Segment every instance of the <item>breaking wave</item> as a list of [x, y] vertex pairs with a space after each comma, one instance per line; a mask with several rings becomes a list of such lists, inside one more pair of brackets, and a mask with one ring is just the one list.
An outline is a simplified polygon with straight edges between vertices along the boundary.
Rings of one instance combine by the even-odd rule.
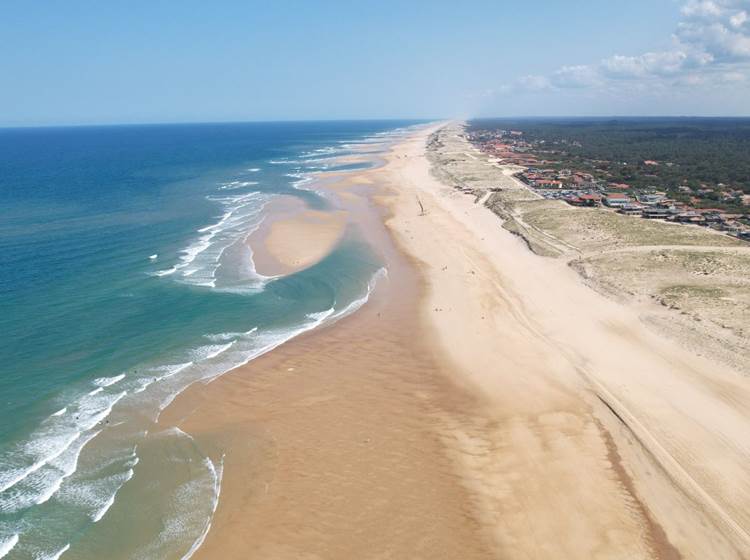
[[[178, 262], [167, 269], [158, 270], [152, 274], [158, 277], [174, 276], [181, 282], [198, 286], [211, 288], [241, 286], [247, 289], [261, 289], [266, 279], [254, 272], [254, 267], [246, 267], [245, 260], [251, 261], [251, 252], [244, 242], [249, 235], [259, 227], [263, 219], [263, 209], [271, 197], [257, 192], [236, 195], [210, 196], [208, 199], [221, 205], [224, 211], [217, 222], [196, 230], [201, 235], [179, 252]], [[219, 279], [217, 274], [220, 268], [227, 273]]]

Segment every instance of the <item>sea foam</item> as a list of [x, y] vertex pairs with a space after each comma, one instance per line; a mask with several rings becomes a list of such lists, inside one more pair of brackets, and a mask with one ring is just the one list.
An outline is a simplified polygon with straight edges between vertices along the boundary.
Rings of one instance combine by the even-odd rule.
[[60, 549], [48, 555], [38, 556], [36, 560], [59, 560], [62, 555], [70, 548], [70, 544], [68, 543]]
[[100, 387], [107, 387], [115, 384], [122, 380], [126, 377], [126, 374], [121, 374], [116, 376], [110, 377], [104, 377], [95, 379], [93, 383]]
[[202, 545], [210, 530], [212, 523], [213, 517], [218, 506], [220, 496], [223, 471], [223, 465], [224, 457], [223, 454], [221, 460], [217, 468], [210, 459], [206, 458], [204, 463], [208, 468], [212, 475], [214, 492], [213, 493], [211, 513], [208, 518], [201, 532], [198, 537], [193, 543], [190, 548], [181, 558], [181, 560], [189, 560]]
[[7, 539], [0, 541], [0, 559], [4, 557], [11, 552], [16, 545], [19, 539], [19, 535], [16, 533]]
[[[217, 196], [207, 196], [208, 200], [218, 203], [223, 207], [224, 211], [217, 221], [197, 230], [199, 236], [188, 245], [179, 251], [177, 263], [168, 268], [151, 273], [157, 277], [174, 276], [182, 282], [206, 288], [217, 288], [219, 280], [216, 273], [222, 265], [226, 265], [225, 256], [228, 249], [234, 246], [240, 246], [251, 232], [259, 227], [263, 218], [263, 209], [271, 197], [257, 192], [252, 192], [235, 195]], [[251, 274], [242, 275], [240, 266], [226, 269], [235, 271], [236, 279], [226, 279], [230, 284], [237, 283], [257, 289], [262, 288], [263, 280], [260, 276]], [[250, 186], [252, 182], [246, 181], [226, 184], [233, 188], [237, 187]]]
[[77, 470], [78, 460], [84, 447], [101, 432], [100, 430], [85, 434], [74, 441], [64, 452], [24, 479], [23, 484], [19, 484], [0, 495], [0, 511], [4, 513], [12, 513], [36, 505], [40, 505], [48, 501], [52, 496], [58, 492], [63, 482]]
[[[68, 414], [48, 417], [26, 443], [11, 453], [9, 458], [4, 458], [0, 471], [0, 494], [18, 484], [65, 453], [83, 434], [105, 420], [111, 412], [114, 405], [126, 395], [126, 391], [114, 395], [102, 393], [103, 387], [84, 395], [74, 402], [75, 416]], [[25, 461], [25, 466], [16, 465]], [[12, 461], [16, 466], [7, 464]]]

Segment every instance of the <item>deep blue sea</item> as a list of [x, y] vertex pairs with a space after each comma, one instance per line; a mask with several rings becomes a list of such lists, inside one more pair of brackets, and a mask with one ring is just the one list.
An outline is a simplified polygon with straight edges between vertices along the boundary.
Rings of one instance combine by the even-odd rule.
[[334, 157], [381, 144], [415, 123], [362, 121], [0, 129], [0, 559], [102, 558], [186, 559], [201, 545], [220, 495], [222, 468], [221, 449], [204, 449], [188, 433], [154, 424], [161, 410], [189, 384], [208, 381], [305, 331], [341, 317], [363, 303], [382, 264], [358, 235], [347, 235], [332, 254], [314, 267], [280, 279], [257, 275], [245, 238], [263, 221], [265, 204], [280, 194], [297, 196], [316, 208], [327, 207], [327, 199], [314, 190], [310, 173], [336, 167]]

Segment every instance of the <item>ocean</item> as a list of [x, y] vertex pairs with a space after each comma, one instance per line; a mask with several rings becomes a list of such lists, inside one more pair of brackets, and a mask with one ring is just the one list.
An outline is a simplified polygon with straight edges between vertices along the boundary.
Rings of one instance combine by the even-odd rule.
[[373, 164], [336, 164], [336, 156], [376, 151], [416, 122], [334, 122], [218, 124], [0, 129], [0, 559], [98, 558], [187, 559], [201, 546], [220, 498], [223, 450], [200, 443], [178, 428], [156, 425], [160, 412], [187, 386], [213, 379], [304, 332], [336, 320], [361, 306], [383, 270], [382, 262], [355, 231], [349, 233], [326, 259], [308, 269], [285, 277], [269, 278], [257, 273], [245, 238], [263, 222], [265, 205], [279, 195], [297, 196], [313, 208], [326, 208], [329, 202], [315, 187], [314, 172], [351, 169]]

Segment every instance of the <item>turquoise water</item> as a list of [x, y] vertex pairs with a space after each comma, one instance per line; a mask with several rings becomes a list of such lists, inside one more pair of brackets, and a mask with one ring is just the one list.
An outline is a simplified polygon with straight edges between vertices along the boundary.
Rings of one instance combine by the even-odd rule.
[[334, 159], [401, 134], [408, 122], [332, 122], [98, 127], [0, 130], [0, 457], [0, 559], [89, 558], [188, 558], [202, 542], [221, 491], [222, 449], [205, 449], [181, 430], [157, 428], [153, 422], [174, 397], [192, 383], [210, 380], [299, 334], [348, 314], [364, 302], [382, 266], [372, 251], [353, 231], [326, 260], [307, 270], [281, 279], [257, 275], [245, 239], [262, 221], [266, 203], [281, 194], [297, 196], [318, 209], [329, 205], [315, 190], [309, 173], [325, 169], [355, 169], [363, 164], [336, 165]]

